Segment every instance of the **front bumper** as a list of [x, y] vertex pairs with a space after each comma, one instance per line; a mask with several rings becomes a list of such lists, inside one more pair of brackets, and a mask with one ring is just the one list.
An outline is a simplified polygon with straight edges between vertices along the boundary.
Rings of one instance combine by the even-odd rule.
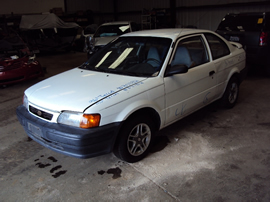
[[20, 82], [26, 80], [42, 76], [44, 76], [44, 73], [42, 68], [39, 62], [35, 61], [35, 62], [25, 66], [26, 67], [22, 67], [3, 72], [0, 72], [0, 85], [8, 85], [14, 83]]
[[55, 123], [51, 123], [38, 118], [30, 114], [22, 104], [16, 110], [17, 116], [21, 124], [24, 128], [28, 136], [40, 144], [50, 149], [60, 153], [78, 158], [89, 158], [97, 156], [111, 152], [113, 148], [116, 137], [121, 126], [121, 122], [109, 124], [104, 126], [88, 129], [82, 129]]

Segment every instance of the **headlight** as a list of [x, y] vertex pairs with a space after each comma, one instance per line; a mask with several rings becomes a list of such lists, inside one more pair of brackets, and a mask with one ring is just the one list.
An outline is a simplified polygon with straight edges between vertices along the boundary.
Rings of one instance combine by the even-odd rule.
[[5, 66], [0, 66], [0, 72], [3, 72], [5, 68], [3, 67]]
[[31, 62], [35, 61], [36, 56], [37, 55], [33, 54], [29, 56], [28, 64], [33, 63]]
[[24, 95], [23, 100], [23, 105], [27, 110], [28, 108], [28, 99], [26, 95]]
[[101, 117], [100, 114], [85, 114], [77, 112], [70, 112], [66, 111], [61, 113], [57, 120], [57, 122], [63, 124], [77, 127], [84, 128], [90, 128], [99, 126], [100, 121]]

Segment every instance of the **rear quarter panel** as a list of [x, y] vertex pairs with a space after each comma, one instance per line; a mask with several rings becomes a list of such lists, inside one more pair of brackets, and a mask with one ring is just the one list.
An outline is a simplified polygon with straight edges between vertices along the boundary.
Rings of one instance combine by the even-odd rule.
[[237, 48], [229, 44], [230, 51], [231, 51], [230, 55], [220, 58], [214, 61], [215, 64], [217, 69], [217, 83], [218, 81], [217, 93], [219, 94], [219, 98], [222, 96], [231, 77], [235, 74], [240, 74], [241, 70], [245, 69], [246, 63], [246, 56], [245, 52], [243, 48]]

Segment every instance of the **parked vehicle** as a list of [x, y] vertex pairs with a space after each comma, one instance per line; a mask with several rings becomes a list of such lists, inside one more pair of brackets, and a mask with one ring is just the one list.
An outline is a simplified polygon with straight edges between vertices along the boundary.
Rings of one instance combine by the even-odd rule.
[[35, 58], [35, 55], [31, 53], [31, 52], [27, 46], [17, 33], [11, 30], [9, 30], [4, 26], [0, 26], [0, 32], [1, 30], [0, 37], [0, 86], [6, 85], [19, 82], [44, 75], [43, 69], [40, 64]]
[[74, 42], [77, 36], [80, 26], [75, 23], [67, 23], [62, 21], [59, 17], [52, 13], [51, 14], [35, 15], [23, 15], [21, 21], [20, 26], [21, 34], [24, 40], [35, 53], [46, 52], [71, 50]]
[[20, 58], [18, 56], [14, 55], [14, 56], [7, 58], [1, 58], [0, 63], [0, 85], [6, 85], [19, 82], [30, 79], [38, 77], [45, 75], [44, 74], [43, 70], [40, 64], [35, 58], [34, 56], [24, 56]]
[[221, 35], [228, 40], [237, 42], [241, 43], [246, 51], [247, 62], [252, 64], [263, 65], [266, 69], [269, 74], [270, 72], [270, 12], [262, 12], [258, 13], [243, 13], [235, 14], [231, 13], [226, 15], [221, 22], [218, 27], [216, 32]]
[[116, 38], [123, 34], [134, 31], [139, 31], [138, 26], [135, 22], [125, 21], [119, 21], [115, 22], [105, 23], [101, 25], [100, 25], [94, 34], [95, 35], [91, 35], [91, 34], [86, 37], [85, 44], [85, 52], [87, 52], [88, 59], [92, 54], [93, 54], [99, 50], [101, 48]]
[[211, 31], [195, 29], [161, 29], [129, 33], [123, 35], [100, 50], [81, 66], [43, 81], [29, 88], [25, 91], [23, 104], [17, 108], [17, 116], [29, 136], [42, 145], [60, 153], [80, 158], [88, 158], [111, 152], [121, 159], [128, 162], [136, 162], [145, 157], [151, 147], [157, 131], [181, 119], [220, 98], [224, 106], [231, 108], [236, 104], [239, 91], [239, 86], [243, 78], [242, 73], [245, 69], [245, 52], [240, 44], [228, 41]]
[[93, 36], [98, 27], [96, 24], [93, 24], [86, 26], [76, 38], [73, 44], [73, 50], [80, 52], [86, 52], [86, 38], [90, 36]]

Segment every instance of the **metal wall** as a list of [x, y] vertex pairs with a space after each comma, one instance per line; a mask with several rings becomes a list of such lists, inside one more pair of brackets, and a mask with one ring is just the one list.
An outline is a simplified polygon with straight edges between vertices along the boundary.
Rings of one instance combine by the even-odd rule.
[[101, 11], [100, 2], [102, 1], [92, 0], [76, 0], [78, 1], [70, 0], [65, 0], [66, 8], [66, 12], [70, 14], [77, 13], [75, 12], [82, 11], [91, 10], [95, 12], [99, 12]]
[[243, 3], [260, 2], [265, 2], [269, 0], [203, 0], [205, 1], [197, 0], [176, 0], [176, 5], [177, 7], [182, 6], [193, 6], [210, 5], [221, 5], [228, 4]]
[[65, 0], [65, 3], [66, 13], [71, 14], [83, 12], [88, 11], [92, 11], [94, 14], [94, 20], [95, 24], [100, 24], [104, 22], [114, 21], [114, 9], [113, 0], [75, 0], [77, 1], [71, 0]]
[[62, 8], [64, 11], [64, 0], [25, 0], [21, 1], [15, 0], [1, 0], [0, 3], [0, 15], [8, 15], [12, 13], [16, 15], [19, 14], [32, 14], [50, 12], [50, 9], [55, 8]]
[[222, 1], [210, 0], [206, 0], [201, 3], [196, 3], [196, 1], [177, 1], [177, 7], [179, 8], [176, 15], [177, 21], [177, 27], [184, 27], [190, 25], [196, 26], [197, 28], [213, 30], [214, 31], [216, 30], [219, 23], [222, 19], [227, 13], [251, 12], [263, 12], [270, 11], [270, 1], [258, 0], [230, 0]]
[[170, 0], [127, 0], [117, 0], [118, 8], [118, 12], [136, 11], [142, 11], [144, 7], [145, 8], [147, 9], [158, 8], [169, 8], [170, 6]]
[[[71, 0], [65, 0], [66, 4], [67, 12], [70, 13], [75, 13], [80, 10], [91, 10], [95, 12], [100, 12], [109, 13], [109, 12], [113, 13], [114, 11], [114, 0], [75, 0], [77, 1]], [[140, 11], [144, 8], [150, 9], [153, 8], [169, 8], [169, 4], [170, 0], [116, 0], [118, 13], [119, 12], [136, 11]]]
[[[176, 27], [184, 27], [190, 25], [205, 29], [215, 30], [226, 13], [233, 12], [241, 12], [270, 11], [270, 0], [203, 0], [205, 1], [197, 0], [176, 0]], [[143, 9], [147, 9], [150, 10], [154, 8], [158, 9], [163, 8], [170, 9], [170, 2], [175, 0], [105, 0], [76, 0], [78, 1], [70, 0], [65, 0], [66, 6], [66, 11], [69, 13], [74, 13], [80, 10], [92, 10], [95, 14], [95, 23], [98, 24], [105, 22], [117, 20], [130, 20], [139, 23], [141, 22], [141, 14]]]

